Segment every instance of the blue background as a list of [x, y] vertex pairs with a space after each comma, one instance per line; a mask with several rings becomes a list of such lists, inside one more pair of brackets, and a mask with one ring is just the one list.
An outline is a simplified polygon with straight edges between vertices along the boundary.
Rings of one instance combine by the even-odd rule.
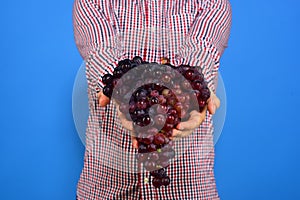
[[[76, 132], [72, 116], [72, 89], [76, 73], [82, 61], [74, 43], [71, 17], [73, 0], [57, 1], [18, 0], [1, 2], [0, 13], [1, 37], [0, 53], [1, 57], [0, 78], [1, 95], [0, 102], [1, 139], [0, 144], [0, 199], [11, 200], [27, 199], [38, 200], [70, 200], [75, 198], [76, 185], [82, 168], [84, 148]], [[245, 1], [231, 0], [233, 12], [233, 22], [229, 47], [222, 58], [221, 70], [227, 91], [227, 115], [224, 129], [220, 139], [216, 146], [216, 162], [215, 171], [218, 189], [223, 200], [284, 199], [300, 199], [300, 163], [299, 158], [300, 148], [298, 144], [300, 138], [299, 113], [300, 90], [299, 83], [299, 40], [300, 30], [299, 25], [300, 13], [298, 9], [300, 2], [296, 0], [281, 1], [277, 0], [261, 1], [257, 0]]]

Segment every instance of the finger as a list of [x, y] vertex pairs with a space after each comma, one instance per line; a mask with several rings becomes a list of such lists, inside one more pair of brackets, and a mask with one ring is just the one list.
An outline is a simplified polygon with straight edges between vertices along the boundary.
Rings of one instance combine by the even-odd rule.
[[214, 100], [217, 110], [219, 108], [221, 103], [219, 98], [215, 95], [214, 96], [215, 99]]
[[215, 105], [213, 97], [210, 97], [207, 102], [207, 107], [210, 114], [215, 114], [216, 110], [216, 105]]
[[133, 131], [133, 125], [132, 121], [127, 120], [126, 116], [121, 112], [119, 108], [119, 103], [118, 105], [115, 101], [113, 102], [117, 105], [116, 106], [117, 113], [120, 119], [122, 126], [128, 130]]
[[194, 130], [187, 130], [183, 131], [174, 129], [172, 133], [172, 137], [171, 135], [170, 139], [175, 141], [180, 139], [180, 138], [189, 136], [193, 131]]
[[211, 113], [209, 114], [215, 114], [216, 110], [220, 107], [220, 99], [216, 96], [214, 92], [211, 91], [211, 95], [207, 102], [209, 112]]
[[98, 95], [99, 105], [102, 107], [106, 106], [110, 101], [110, 99], [101, 92], [99, 92]]
[[138, 142], [136, 138], [137, 137], [131, 136], [132, 142], [133, 147], [137, 149], [138, 149]]
[[193, 130], [201, 125], [201, 124], [204, 120], [206, 115], [206, 108], [207, 110], [206, 106], [203, 111], [201, 113], [195, 110], [191, 111], [190, 116], [190, 117], [187, 121], [179, 123], [176, 128], [179, 130]]
[[121, 113], [119, 116], [119, 117], [121, 121], [121, 123], [125, 129], [126, 128], [128, 130], [133, 131], [133, 125], [132, 121], [127, 120], [124, 114]]

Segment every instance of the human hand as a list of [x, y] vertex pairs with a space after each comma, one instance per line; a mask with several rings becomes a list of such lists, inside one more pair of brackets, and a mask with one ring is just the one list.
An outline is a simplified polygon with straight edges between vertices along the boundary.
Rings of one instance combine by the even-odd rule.
[[[207, 104], [201, 113], [195, 110], [194, 110], [190, 113], [190, 117], [188, 121], [182, 122], [177, 125], [176, 129], [173, 130], [173, 134], [171, 138], [176, 140], [177, 139], [188, 136], [189, 135], [198, 127], [199, 127], [204, 120], [206, 116], [206, 111], [208, 110], [210, 114], [215, 114], [215, 111], [219, 108], [220, 104], [220, 101], [218, 97], [211, 91], [211, 93], [210, 97], [207, 101]], [[134, 148], [138, 148], [138, 142], [135, 136], [133, 128], [133, 124], [132, 121], [127, 120], [126, 116], [122, 113], [120, 112], [118, 103], [117, 105], [117, 110], [122, 126], [131, 132], [132, 143]], [[109, 103], [110, 99], [107, 97], [101, 92], [98, 93], [99, 102], [100, 106], [105, 106]]]
[[199, 111], [194, 110], [190, 113], [190, 117], [187, 121], [183, 122], [181, 122], [177, 125], [176, 129], [173, 129], [173, 131], [171, 139], [173, 140], [177, 140], [183, 137], [189, 136], [196, 128], [198, 128], [205, 119], [206, 115], [206, 111], [208, 110], [210, 114], [215, 114], [216, 110], [218, 109], [220, 105], [220, 101], [218, 97], [211, 91], [211, 93], [210, 97], [207, 101], [207, 105], [204, 108], [202, 112], [197, 112]]

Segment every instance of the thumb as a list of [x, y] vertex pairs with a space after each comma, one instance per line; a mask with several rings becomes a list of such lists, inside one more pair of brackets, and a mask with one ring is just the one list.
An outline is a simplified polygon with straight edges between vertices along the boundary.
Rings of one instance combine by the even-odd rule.
[[136, 138], [137, 137], [131, 136], [132, 142], [133, 147], [137, 149], [138, 149], [138, 142]]
[[102, 108], [103, 107], [107, 105], [109, 103], [110, 99], [101, 92], [98, 93], [98, 98], [99, 104]]

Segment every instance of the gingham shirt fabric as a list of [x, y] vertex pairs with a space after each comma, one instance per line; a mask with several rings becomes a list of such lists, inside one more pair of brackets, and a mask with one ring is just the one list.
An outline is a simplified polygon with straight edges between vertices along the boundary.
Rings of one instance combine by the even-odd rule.
[[162, 58], [169, 58], [171, 64], [177, 66], [181, 64], [187, 64], [200, 67], [210, 88], [215, 91], [214, 81], [217, 75], [220, 57], [227, 45], [231, 23], [231, 8], [228, 0], [100, 0], [74, 0], [73, 18], [75, 41], [80, 53], [86, 62], [86, 74], [88, 85], [89, 109], [89, 117], [86, 132], [86, 147], [84, 159], [84, 166], [77, 187], [77, 199], [81, 200], [104, 199], [151, 199], [181, 199], [204, 199], [219, 199], [214, 174], [214, 161], [213, 128], [212, 116], [207, 112], [206, 119], [190, 136], [175, 142], [176, 157], [167, 169], [167, 174], [172, 178], [169, 186], [156, 189], [151, 185], [149, 173], [137, 164], [135, 157], [137, 150], [132, 147], [130, 133], [122, 126], [117, 114], [115, 104], [112, 102], [105, 107], [100, 107], [98, 103], [97, 94], [103, 86], [101, 78], [105, 73], [112, 73], [119, 60], [141, 56], [145, 61], [161, 63]]

